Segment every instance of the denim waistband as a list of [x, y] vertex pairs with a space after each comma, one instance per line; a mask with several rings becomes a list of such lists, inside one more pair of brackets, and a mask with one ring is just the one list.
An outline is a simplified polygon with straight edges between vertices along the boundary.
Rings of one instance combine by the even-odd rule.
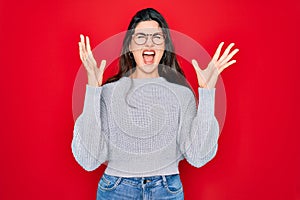
[[146, 185], [144, 184], [150, 185], [162, 183], [162, 184], [166, 184], [166, 179], [173, 176], [179, 176], [179, 174], [165, 175], [154, 176], [146, 177], [121, 177], [105, 174], [103, 175], [105, 176], [109, 176], [110, 178], [114, 178], [125, 183], [126, 183], [137, 186], [138, 185]]

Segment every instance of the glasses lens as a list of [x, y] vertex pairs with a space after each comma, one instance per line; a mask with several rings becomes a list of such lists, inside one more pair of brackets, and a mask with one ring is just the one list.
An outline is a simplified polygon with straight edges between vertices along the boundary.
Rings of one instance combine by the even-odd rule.
[[[144, 45], [147, 41], [148, 39], [148, 35], [143, 33], [138, 33], [134, 35], [133, 38], [136, 44], [140, 45]], [[149, 36], [151, 36], [152, 42], [157, 45], [160, 45], [164, 42], [165, 38], [163, 34], [161, 33], [156, 33], [152, 35], [150, 33]]]
[[159, 45], [163, 43], [164, 41], [164, 35], [159, 33], [155, 34], [153, 34], [152, 39], [153, 43], [157, 45]]
[[147, 38], [148, 37], [144, 34], [139, 33], [139, 34], [134, 35], [134, 40], [136, 43], [137, 44], [141, 45], [146, 43]]

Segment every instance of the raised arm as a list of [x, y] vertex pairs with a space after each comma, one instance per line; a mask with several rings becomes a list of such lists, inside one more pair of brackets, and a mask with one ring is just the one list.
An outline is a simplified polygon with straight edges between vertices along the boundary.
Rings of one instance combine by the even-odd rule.
[[198, 88], [199, 96], [199, 104], [197, 109], [194, 96], [191, 94], [186, 107], [184, 111], [183, 116], [180, 132], [179, 139], [180, 149], [183, 155], [190, 164], [196, 167], [200, 167], [204, 165], [214, 157], [216, 153], [217, 149], [217, 145], [219, 134], [219, 126], [217, 121], [214, 115], [214, 107], [215, 89], [210, 89]]
[[97, 67], [97, 64], [93, 56], [90, 46], [88, 37], [86, 37], [86, 44], [85, 44], [83, 35], [81, 35], [81, 40], [79, 43], [79, 51], [80, 57], [87, 72], [88, 79], [88, 83], [86, 86], [86, 91], [83, 112], [78, 118], [75, 123], [74, 129], [74, 133], [72, 143], [72, 151], [74, 156], [76, 160], [82, 167], [88, 171], [96, 169], [99, 165], [107, 160], [108, 154], [108, 146], [106, 141], [104, 135], [108, 130], [107, 126], [107, 112], [105, 103], [101, 97], [102, 89], [102, 78], [105, 65], [105, 61], [101, 62], [100, 68]]
[[198, 90], [199, 94], [199, 104], [196, 109], [196, 104], [193, 94], [189, 99], [185, 113], [184, 112], [183, 123], [181, 129], [179, 142], [181, 151], [189, 163], [196, 167], [201, 167], [209, 161], [215, 156], [217, 149], [217, 145], [219, 134], [219, 126], [214, 114], [215, 98], [215, 86], [219, 75], [223, 70], [236, 62], [236, 60], [230, 60], [240, 50], [236, 49], [232, 50], [234, 43], [232, 43], [227, 47], [221, 56], [221, 52], [224, 42], [222, 42], [218, 47], [212, 59], [206, 68], [203, 70], [199, 67], [196, 60], [192, 60], [192, 63], [195, 69], [197, 76], [199, 86]]

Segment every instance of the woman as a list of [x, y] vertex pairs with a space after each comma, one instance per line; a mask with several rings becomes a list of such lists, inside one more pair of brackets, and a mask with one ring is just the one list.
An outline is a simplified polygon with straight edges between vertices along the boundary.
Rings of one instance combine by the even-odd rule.
[[196, 71], [199, 85], [199, 104], [197, 108], [193, 92], [182, 81], [178, 84], [174, 83], [184, 76], [183, 72], [178, 64], [167, 23], [160, 13], [150, 7], [137, 12], [131, 21], [124, 39], [119, 65], [120, 69], [117, 75], [109, 79], [106, 83], [102, 85], [102, 77], [106, 61], [102, 61], [99, 68], [93, 56], [89, 42], [89, 38], [82, 35], [79, 44], [80, 57], [87, 71], [88, 81], [83, 111], [76, 121], [74, 129], [74, 135], [72, 143], [72, 150], [75, 158], [82, 167], [89, 171], [93, 170], [106, 161], [107, 167], [98, 185], [97, 199], [184, 199], [183, 188], [179, 177], [178, 162], [185, 159], [192, 165], [200, 168], [216, 155], [219, 132], [218, 123], [214, 115], [214, 103], [215, 85], [219, 74], [226, 68], [236, 62], [230, 59], [237, 53], [238, 49], [231, 51], [233, 44], [229, 45], [221, 57], [220, 54], [223, 43], [221, 43], [207, 68], [202, 71], [199, 67], [196, 60], [191, 61]]

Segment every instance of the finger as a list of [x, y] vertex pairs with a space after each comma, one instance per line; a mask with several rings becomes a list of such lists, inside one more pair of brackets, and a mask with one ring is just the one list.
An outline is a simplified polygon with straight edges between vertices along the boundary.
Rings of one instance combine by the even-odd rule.
[[222, 66], [223, 65], [231, 59], [239, 50], [240, 49], [236, 49], [230, 53], [223, 61], [221, 61], [220, 65]]
[[103, 72], [105, 68], [106, 64], [106, 60], [102, 60], [100, 66], [100, 71]]
[[198, 62], [194, 59], [192, 59], [192, 63], [194, 68], [196, 72], [198, 82], [199, 86], [199, 87], [203, 88], [206, 87], [205, 79], [201, 76], [201, 71], [202, 71], [198, 64]]
[[83, 43], [84, 43], [84, 37], [81, 33], [80, 35], [80, 42]]
[[220, 55], [221, 50], [223, 45], [224, 45], [224, 42], [221, 42], [218, 47], [212, 59], [212, 60], [217, 61]]
[[220, 66], [219, 73], [220, 73], [225, 69], [231, 65], [237, 62], [235, 61], [237, 60], [233, 60], [227, 63], [221, 67]]
[[192, 59], [192, 64], [196, 72], [201, 72], [201, 70], [199, 66], [197, 61], [194, 59]]
[[86, 43], [87, 53], [91, 53], [90, 41], [88, 36], [86, 36]]
[[84, 60], [84, 56], [83, 55], [81, 42], [77, 43], [79, 44], [79, 52], [80, 58], [83, 63]]
[[85, 44], [84, 37], [81, 33], [80, 35], [82, 48], [83, 53], [86, 53], [86, 49]]
[[218, 61], [218, 62], [222, 62], [227, 56], [229, 54], [230, 50], [234, 45], [234, 43], [231, 43], [225, 50], [223, 54]]

